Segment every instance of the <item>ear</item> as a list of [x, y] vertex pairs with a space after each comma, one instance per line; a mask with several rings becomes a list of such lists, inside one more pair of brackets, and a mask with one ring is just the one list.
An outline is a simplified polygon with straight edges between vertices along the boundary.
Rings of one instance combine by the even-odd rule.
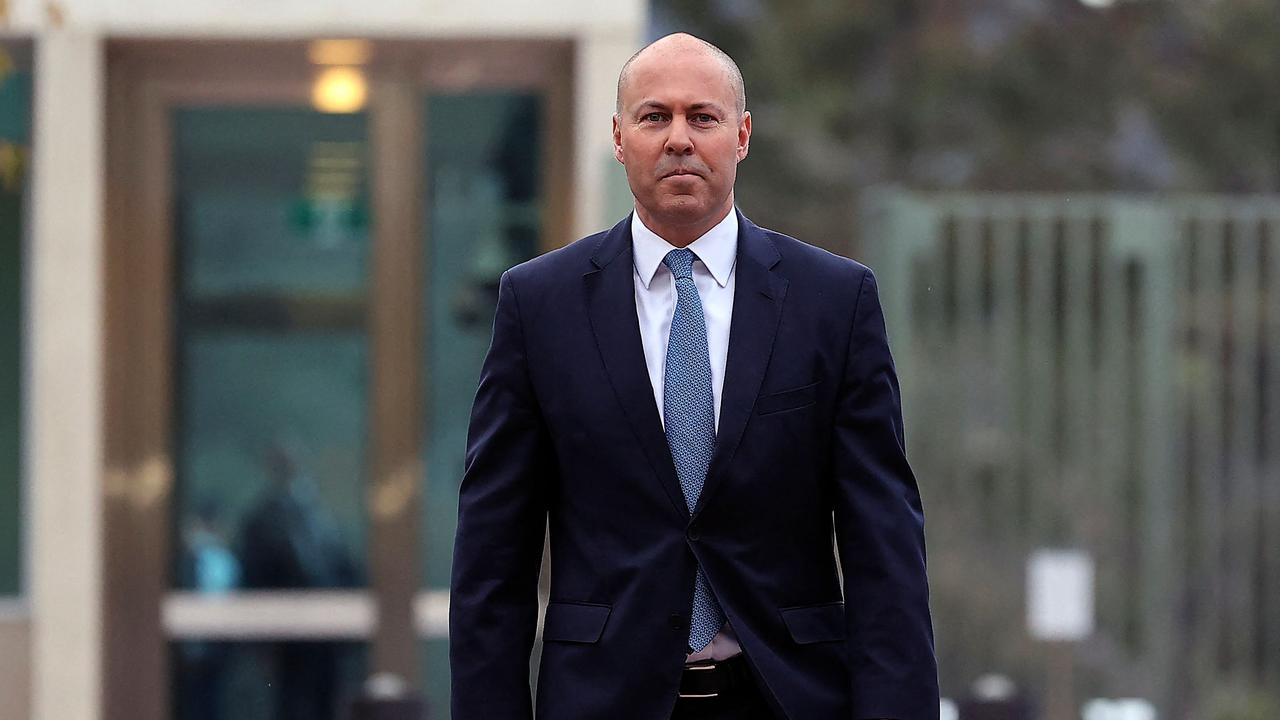
[[620, 120], [619, 114], [614, 113], [612, 123], [612, 130], [614, 157], [620, 163], [625, 165], [624, 156], [622, 146]]
[[752, 121], [750, 112], [744, 110], [737, 131], [737, 160], [741, 161], [747, 156], [749, 149], [749, 145], [752, 125]]

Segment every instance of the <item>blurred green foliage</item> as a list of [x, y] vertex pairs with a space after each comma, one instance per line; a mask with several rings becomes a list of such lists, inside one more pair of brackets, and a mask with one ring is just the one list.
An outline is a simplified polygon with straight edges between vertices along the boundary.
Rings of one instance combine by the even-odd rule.
[[1210, 720], [1274, 720], [1280, 717], [1280, 697], [1272, 694], [1236, 688], [1237, 689], [1223, 689], [1210, 699], [1206, 716]]
[[1280, 51], [1280, 9], [1274, 0], [1122, 0], [1108, 8], [1091, 8], [1076, 0], [874, 0], [834, 3], [823, 0], [657, 0], [654, 5], [656, 31], [688, 30], [720, 46], [741, 63], [755, 123], [751, 157], [740, 167], [739, 202], [756, 220], [838, 250], [847, 250], [859, 190], [873, 184], [899, 184], [914, 188], [1013, 191], [1137, 191], [1192, 190], [1241, 193], [1280, 192]]

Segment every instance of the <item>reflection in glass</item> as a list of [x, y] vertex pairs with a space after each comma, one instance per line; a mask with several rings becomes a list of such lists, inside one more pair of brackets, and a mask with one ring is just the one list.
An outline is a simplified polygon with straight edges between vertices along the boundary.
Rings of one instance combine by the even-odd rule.
[[23, 204], [27, 162], [29, 155], [29, 129], [31, 86], [28, 51], [0, 43], [0, 596], [20, 592], [20, 568], [21, 548], [20, 509], [21, 349]]
[[[537, 95], [518, 93], [432, 95], [426, 107], [426, 150], [429, 196], [426, 210], [428, 244], [427, 295], [424, 300], [428, 309], [427, 388], [427, 436], [424, 446], [426, 468], [423, 573], [428, 588], [447, 588], [468, 420], [482, 361], [489, 343], [498, 283], [502, 271], [536, 254], [541, 242], [541, 101]], [[447, 653], [441, 640], [424, 644], [425, 690], [432, 708], [448, 707]]]
[[[209, 595], [250, 590], [352, 588], [365, 583], [366, 522], [363, 497], [369, 361], [365, 319], [369, 246], [363, 116], [276, 109], [203, 109], [178, 111], [174, 117], [177, 262], [176, 473], [172, 586]], [[341, 717], [335, 710], [363, 673], [363, 647], [332, 642], [282, 642], [247, 644], [193, 641], [173, 644], [175, 713], [184, 720], [318, 720]]]
[[244, 331], [207, 331], [192, 329], [184, 333], [183, 349], [181, 446], [177, 508], [186, 563], [199, 562], [192, 554], [234, 550], [238, 571], [223, 571], [220, 576], [235, 575], [242, 583], [193, 584], [201, 575], [190, 568], [179, 569], [179, 588], [218, 592], [241, 586], [251, 589], [352, 587], [363, 573], [365, 522], [362, 497], [367, 352], [363, 335], [355, 332], [319, 336], [304, 332], [270, 336]]
[[[185, 300], [267, 300], [316, 302], [361, 299], [367, 286], [368, 248], [366, 123], [364, 115], [327, 115], [306, 110], [190, 109], [175, 113], [178, 229]], [[261, 312], [278, 312], [289, 308], [259, 307]]]
[[368, 247], [362, 116], [332, 116], [304, 110], [199, 109], [176, 114], [176, 233], [179, 245], [178, 440], [175, 586], [207, 592], [224, 592], [240, 588], [337, 588], [358, 585], [363, 574], [365, 531], [363, 492], [368, 343], [363, 325]]
[[366, 646], [360, 643], [340, 642], [229, 642], [200, 640], [171, 643], [172, 660], [175, 667], [174, 720], [346, 720], [345, 709], [358, 692], [366, 672], [367, 658]]
[[239, 550], [244, 572], [244, 586], [248, 588], [271, 588], [294, 589], [355, 586], [357, 571], [337, 525], [318, 495], [315, 478], [303, 470], [297, 449], [275, 444], [267, 452], [268, 487], [261, 493], [248, 513], [242, 527]]

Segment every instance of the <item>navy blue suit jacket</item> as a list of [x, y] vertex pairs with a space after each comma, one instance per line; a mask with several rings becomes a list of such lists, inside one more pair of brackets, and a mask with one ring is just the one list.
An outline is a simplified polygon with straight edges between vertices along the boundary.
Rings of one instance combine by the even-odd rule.
[[453, 719], [463, 720], [523, 719], [536, 712], [527, 678], [537, 623], [537, 583], [545, 533], [549, 530], [551, 580], [536, 698], [538, 718], [670, 718], [684, 661], [696, 563], [701, 565], [777, 715], [800, 720], [871, 718], [937, 720], [938, 693], [925, 568], [922, 510], [917, 485], [905, 457], [899, 393], [874, 277], [867, 267], [754, 225], [740, 215], [735, 295], [716, 449], [700, 501], [691, 513], [683, 500], [647, 373], [635, 309], [630, 220], [508, 270], [501, 280], [492, 344], [484, 363], [471, 419], [452, 574], [450, 625]]

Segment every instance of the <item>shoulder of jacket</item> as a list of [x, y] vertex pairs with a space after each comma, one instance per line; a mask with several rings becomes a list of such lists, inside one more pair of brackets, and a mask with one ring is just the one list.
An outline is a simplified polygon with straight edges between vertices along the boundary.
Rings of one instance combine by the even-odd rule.
[[557, 285], [570, 276], [580, 276], [591, 269], [591, 256], [604, 233], [598, 233], [577, 240], [569, 244], [546, 252], [510, 268], [506, 273], [511, 281], [519, 284], [521, 290], [526, 287], [535, 288], [550, 284]]
[[790, 265], [796, 270], [806, 272], [818, 281], [826, 279], [843, 283], [854, 282], [860, 284], [865, 276], [871, 272], [870, 268], [856, 260], [835, 253], [785, 234], [768, 229], [760, 228], [777, 249], [783, 263]]

